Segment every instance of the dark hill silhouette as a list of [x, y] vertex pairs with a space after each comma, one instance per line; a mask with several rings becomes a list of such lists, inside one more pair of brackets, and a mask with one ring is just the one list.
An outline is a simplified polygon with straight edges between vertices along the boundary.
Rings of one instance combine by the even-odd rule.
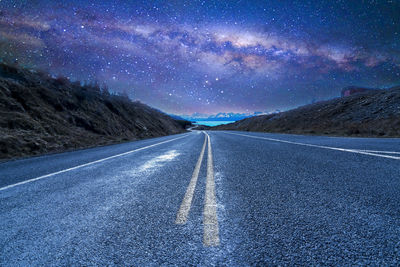
[[380, 137], [400, 137], [400, 86], [385, 90], [373, 90], [327, 101], [319, 102], [276, 114], [265, 115], [253, 117], [241, 120], [231, 124], [217, 126], [212, 128], [216, 130], [234, 130], [302, 134], [328, 135], [345, 136]]
[[132, 102], [127, 96], [110, 94], [105, 87], [101, 89], [97, 84], [83, 86], [78, 82], [73, 83], [62, 77], [55, 79], [45, 73], [21, 68], [0, 63], [0, 158], [8, 158], [35, 155], [51, 152], [58, 152], [73, 149], [90, 147], [146, 138], [182, 133], [191, 122], [174, 119], [159, 111], [139, 102]]

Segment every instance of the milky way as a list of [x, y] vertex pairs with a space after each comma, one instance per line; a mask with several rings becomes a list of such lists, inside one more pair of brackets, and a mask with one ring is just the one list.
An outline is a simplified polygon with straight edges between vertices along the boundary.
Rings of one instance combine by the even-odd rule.
[[177, 114], [231, 112], [268, 112], [287, 109], [312, 102], [338, 96], [342, 87], [352, 85], [382, 88], [400, 84], [400, 1], [193, 1], [44, 1], [40, 0], [14, 1], [0, 0], [0, 58], [7, 61], [16, 62], [25, 67], [41, 69], [56, 75], [68, 76], [71, 80], [94, 81], [107, 84], [116, 92], [127, 91], [131, 97], [167, 112]]

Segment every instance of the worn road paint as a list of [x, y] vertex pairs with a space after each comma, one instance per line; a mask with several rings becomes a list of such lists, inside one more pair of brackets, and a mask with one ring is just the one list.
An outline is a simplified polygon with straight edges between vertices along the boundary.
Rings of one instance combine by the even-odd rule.
[[192, 176], [179, 210], [177, 214], [175, 223], [178, 224], [186, 224], [190, 210], [193, 197], [198, 178], [200, 169], [202, 162], [204, 154], [207, 141], [207, 137], [205, 134], [204, 142], [203, 146], [194, 170]]
[[184, 135], [184, 136], [172, 139], [154, 144], [140, 148], [129, 151], [119, 154], [108, 157], [98, 160], [87, 163], [70, 168], [69, 168], [59, 171], [45, 175], [34, 178], [20, 182], [0, 188], [0, 192], [1, 191], [15, 187], [21, 185], [29, 183], [54, 176], [60, 174], [64, 173], [81, 168], [109, 160], [115, 158], [130, 154], [139, 151], [147, 149], [156, 146], [166, 143], [174, 141], [185, 137], [189, 135]]
[[218, 246], [220, 243], [219, 234], [219, 230], [217, 212], [217, 205], [216, 198], [215, 185], [213, 165], [212, 148], [211, 147], [210, 137], [207, 133], [208, 146], [207, 171], [205, 201], [203, 213], [203, 242], [204, 246]]

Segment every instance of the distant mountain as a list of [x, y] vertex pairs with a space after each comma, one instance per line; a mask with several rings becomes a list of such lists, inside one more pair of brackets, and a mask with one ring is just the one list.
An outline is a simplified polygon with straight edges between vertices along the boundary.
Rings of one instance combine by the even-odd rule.
[[106, 90], [94, 85], [81, 86], [79, 82], [72, 83], [67, 78], [51, 78], [48, 74], [6, 65], [0, 63], [0, 159], [41, 154], [51, 152], [59, 152], [67, 150], [116, 143], [124, 141], [175, 134], [185, 132], [185, 127], [192, 123], [181, 120], [176, 120], [159, 111], [139, 102], [132, 102], [127, 96], [113, 95]]
[[400, 87], [394, 87], [394, 88], [382, 90], [368, 90], [340, 98], [315, 103], [284, 112], [247, 118], [234, 123], [213, 127], [214, 130], [234, 130], [285, 133], [327, 135], [376, 137], [380, 136], [389, 137], [400, 137]]
[[187, 120], [185, 119], [180, 116], [172, 114], [168, 114], [167, 112], [167, 115], [176, 120]]
[[235, 121], [240, 120], [254, 116], [263, 114], [262, 112], [246, 113], [235, 113], [231, 112], [229, 113], [225, 113], [221, 112], [213, 115], [197, 113], [193, 113], [192, 115], [179, 115], [178, 117], [194, 122], [199, 121]]

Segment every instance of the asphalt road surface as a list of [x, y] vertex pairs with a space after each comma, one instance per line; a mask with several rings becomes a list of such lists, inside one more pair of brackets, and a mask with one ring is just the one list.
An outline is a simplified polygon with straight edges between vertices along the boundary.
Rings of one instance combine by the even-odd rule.
[[77, 265], [132, 265], [136, 266], [161, 265], [219, 265], [223, 266], [270, 265], [399, 265], [400, 259], [400, 139], [338, 138], [239, 132], [205, 132], [195, 131], [190, 133], [8, 162], [0, 164], [0, 266]]

